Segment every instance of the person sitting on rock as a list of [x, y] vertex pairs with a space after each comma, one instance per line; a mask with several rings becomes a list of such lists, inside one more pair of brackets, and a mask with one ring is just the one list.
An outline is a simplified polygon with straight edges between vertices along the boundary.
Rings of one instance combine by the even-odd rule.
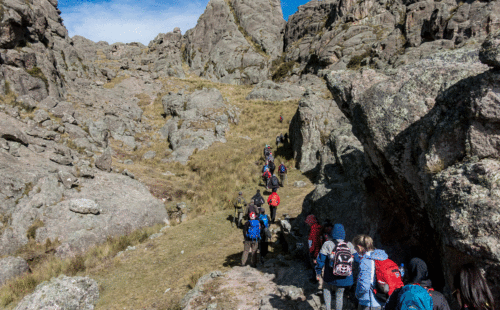
[[241, 266], [245, 266], [246, 262], [248, 258], [249, 252], [252, 252], [251, 257], [251, 266], [255, 268], [258, 261], [258, 250], [261, 233], [260, 233], [263, 228], [261, 224], [257, 218], [255, 213], [251, 212], [249, 221], [245, 223], [243, 231], [244, 241], [244, 251], [242, 257]]

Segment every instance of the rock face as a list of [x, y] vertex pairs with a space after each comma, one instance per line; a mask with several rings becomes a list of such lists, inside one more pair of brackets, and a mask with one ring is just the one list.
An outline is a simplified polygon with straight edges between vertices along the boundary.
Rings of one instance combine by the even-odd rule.
[[34, 292], [23, 299], [15, 309], [18, 310], [35, 310], [64, 309], [87, 310], [93, 310], [99, 298], [99, 291], [97, 282], [87, 277], [69, 277], [62, 275], [57, 278], [44, 282], [37, 286]]
[[[390, 75], [364, 70], [360, 72], [344, 71], [324, 73], [335, 100], [353, 126], [353, 132], [362, 143], [373, 178], [367, 184], [367, 199], [377, 201], [382, 218], [388, 219], [384, 227], [376, 228], [382, 244], [405, 244], [409, 247], [401, 250], [406, 259], [419, 255], [426, 260], [440, 256], [443, 274], [438, 269], [429, 271], [437, 277], [437, 286], [445, 284], [450, 288], [453, 274], [460, 265], [471, 260], [478, 261], [489, 279], [497, 278], [500, 271], [500, 259], [496, 250], [500, 236], [496, 219], [498, 215], [498, 200], [494, 183], [499, 155], [496, 145], [497, 127], [498, 88], [500, 76], [498, 72], [479, 62], [478, 49], [468, 47], [451, 52], [439, 53], [411, 65], [402, 67]], [[500, 288], [496, 282], [490, 282], [498, 299]]]
[[199, 151], [207, 148], [215, 142], [226, 142], [225, 134], [229, 127], [230, 122], [237, 123], [238, 111], [234, 108], [225, 104], [221, 93], [216, 89], [202, 89], [188, 95], [181, 91], [177, 93], [170, 93], [162, 98], [165, 113], [172, 116], [160, 131], [163, 136], [170, 142], [172, 153], [167, 159], [169, 161], [178, 161], [186, 165], [189, 158], [195, 150]]
[[208, 4], [206, 10], [200, 18], [195, 28], [188, 30], [185, 35], [186, 43], [185, 56], [188, 64], [197, 75], [215, 81], [232, 84], [255, 84], [261, 81], [268, 79], [270, 63], [267, 55], [263, 52], [259, 53], [252, 43], [251, 39], [247, 39], [242, 32], [238, 29], [238, 25], [228, 0], [211, 0]]
[[20, 257], [13, 257], [9, 256], [0, 260], [0, 286], [10, 279], [21, 275], [29, 270], [29, 267], [26, 261]]
[[173, 31], [166, 34], [160, 34], [148, 45], [150, 57], [142, 62], [146, 64], [150, 58], [153, 63], [153, 72], [157, 72], [159, 76], [172, 76], [184, 78], [185, 76], [182, 66], [182, 57], [181, 53], [182, 39], [182, 35], [179, 28], [175, 28]]
[[259, 45], [266, 54], [270, 55], [272, 59], [280, 57], [283, 51], [283, 42], [284, 28], [286, 23], [283, 18], [280, 0], [265, 1], [259, 0], [254, 1], [242, 0], [231, 0], [231, 5], [235, 12], [239, 24], [255, 43]]

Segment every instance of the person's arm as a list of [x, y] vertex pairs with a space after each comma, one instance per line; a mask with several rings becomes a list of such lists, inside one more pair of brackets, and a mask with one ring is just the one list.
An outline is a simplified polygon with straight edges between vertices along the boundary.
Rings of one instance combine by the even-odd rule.
[[360, 267], [360, 271], [358, 277], [358, 281], [356, 291], [356, 296], [359, 297], [366, 293], [370, 291], [372, 283], [371, 273], [372, 269], [374, 263], [373, 260], [367, 259], [363, 259], [361, 262]]
[[325, 265], [326, 259], [327, 256], [324, 254], [320, 252], [316, 259], [316, 265], [315, 269], [317, 276], [317, 278], [321, 277], [322, 270]]

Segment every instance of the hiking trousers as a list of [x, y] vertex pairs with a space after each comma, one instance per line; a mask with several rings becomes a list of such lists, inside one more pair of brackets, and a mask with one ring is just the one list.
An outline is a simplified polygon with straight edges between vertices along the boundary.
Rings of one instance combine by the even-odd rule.
[[[335, 309], [336, 310], [342, 310], [343, 304], [343, 297], [345, 288], [343, 287], [339, 287], [325, 283], [324, 284], [323, 293], [326, 309], [327, 310]], [[332, 303], [332, 294], [335, 293], [335, 301], [336, 302]]]
[[244, 252], [243, 252], [241, 264], [245, 265], [247, 261], [249, 252], [251, 251], [252, 253], [250, 262], [252, 266], [256, 266], [257, 262], [258, 262], [257, 258], [258, 253], [257, 252], [259, 246], [259, 242], [257, 241], [244, 241]]
[[234, 220], [236, 221], [236, 225], [238, 228], [241, 227], [243, 218], [243, 208], [235, 208]]
[[285, 173], [282, 174], [282, 173], [279, 174], [281, 186], [284, 187], [285, 182], [287, 177], [287, 174]]
[[271, 222], [274, 223], [275, 221], [277, 207], [271, 206], [270, 207]]

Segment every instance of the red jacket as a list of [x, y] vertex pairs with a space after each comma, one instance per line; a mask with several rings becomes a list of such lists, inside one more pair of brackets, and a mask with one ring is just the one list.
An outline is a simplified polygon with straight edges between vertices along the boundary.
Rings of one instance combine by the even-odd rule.
[[273, 192], [268, 198], [267, 203], [272, 206], [277, 207], [280, 203], [280, 199], [279, 195], [275, 192]]
[[322, 244], [321, 243], [321, 225], [317, 223], [314, 223], [311, 227], [308, 239], [309, 247], [309, 251], [314, 257], [315, 258], [317, 257], [321, 249]]

